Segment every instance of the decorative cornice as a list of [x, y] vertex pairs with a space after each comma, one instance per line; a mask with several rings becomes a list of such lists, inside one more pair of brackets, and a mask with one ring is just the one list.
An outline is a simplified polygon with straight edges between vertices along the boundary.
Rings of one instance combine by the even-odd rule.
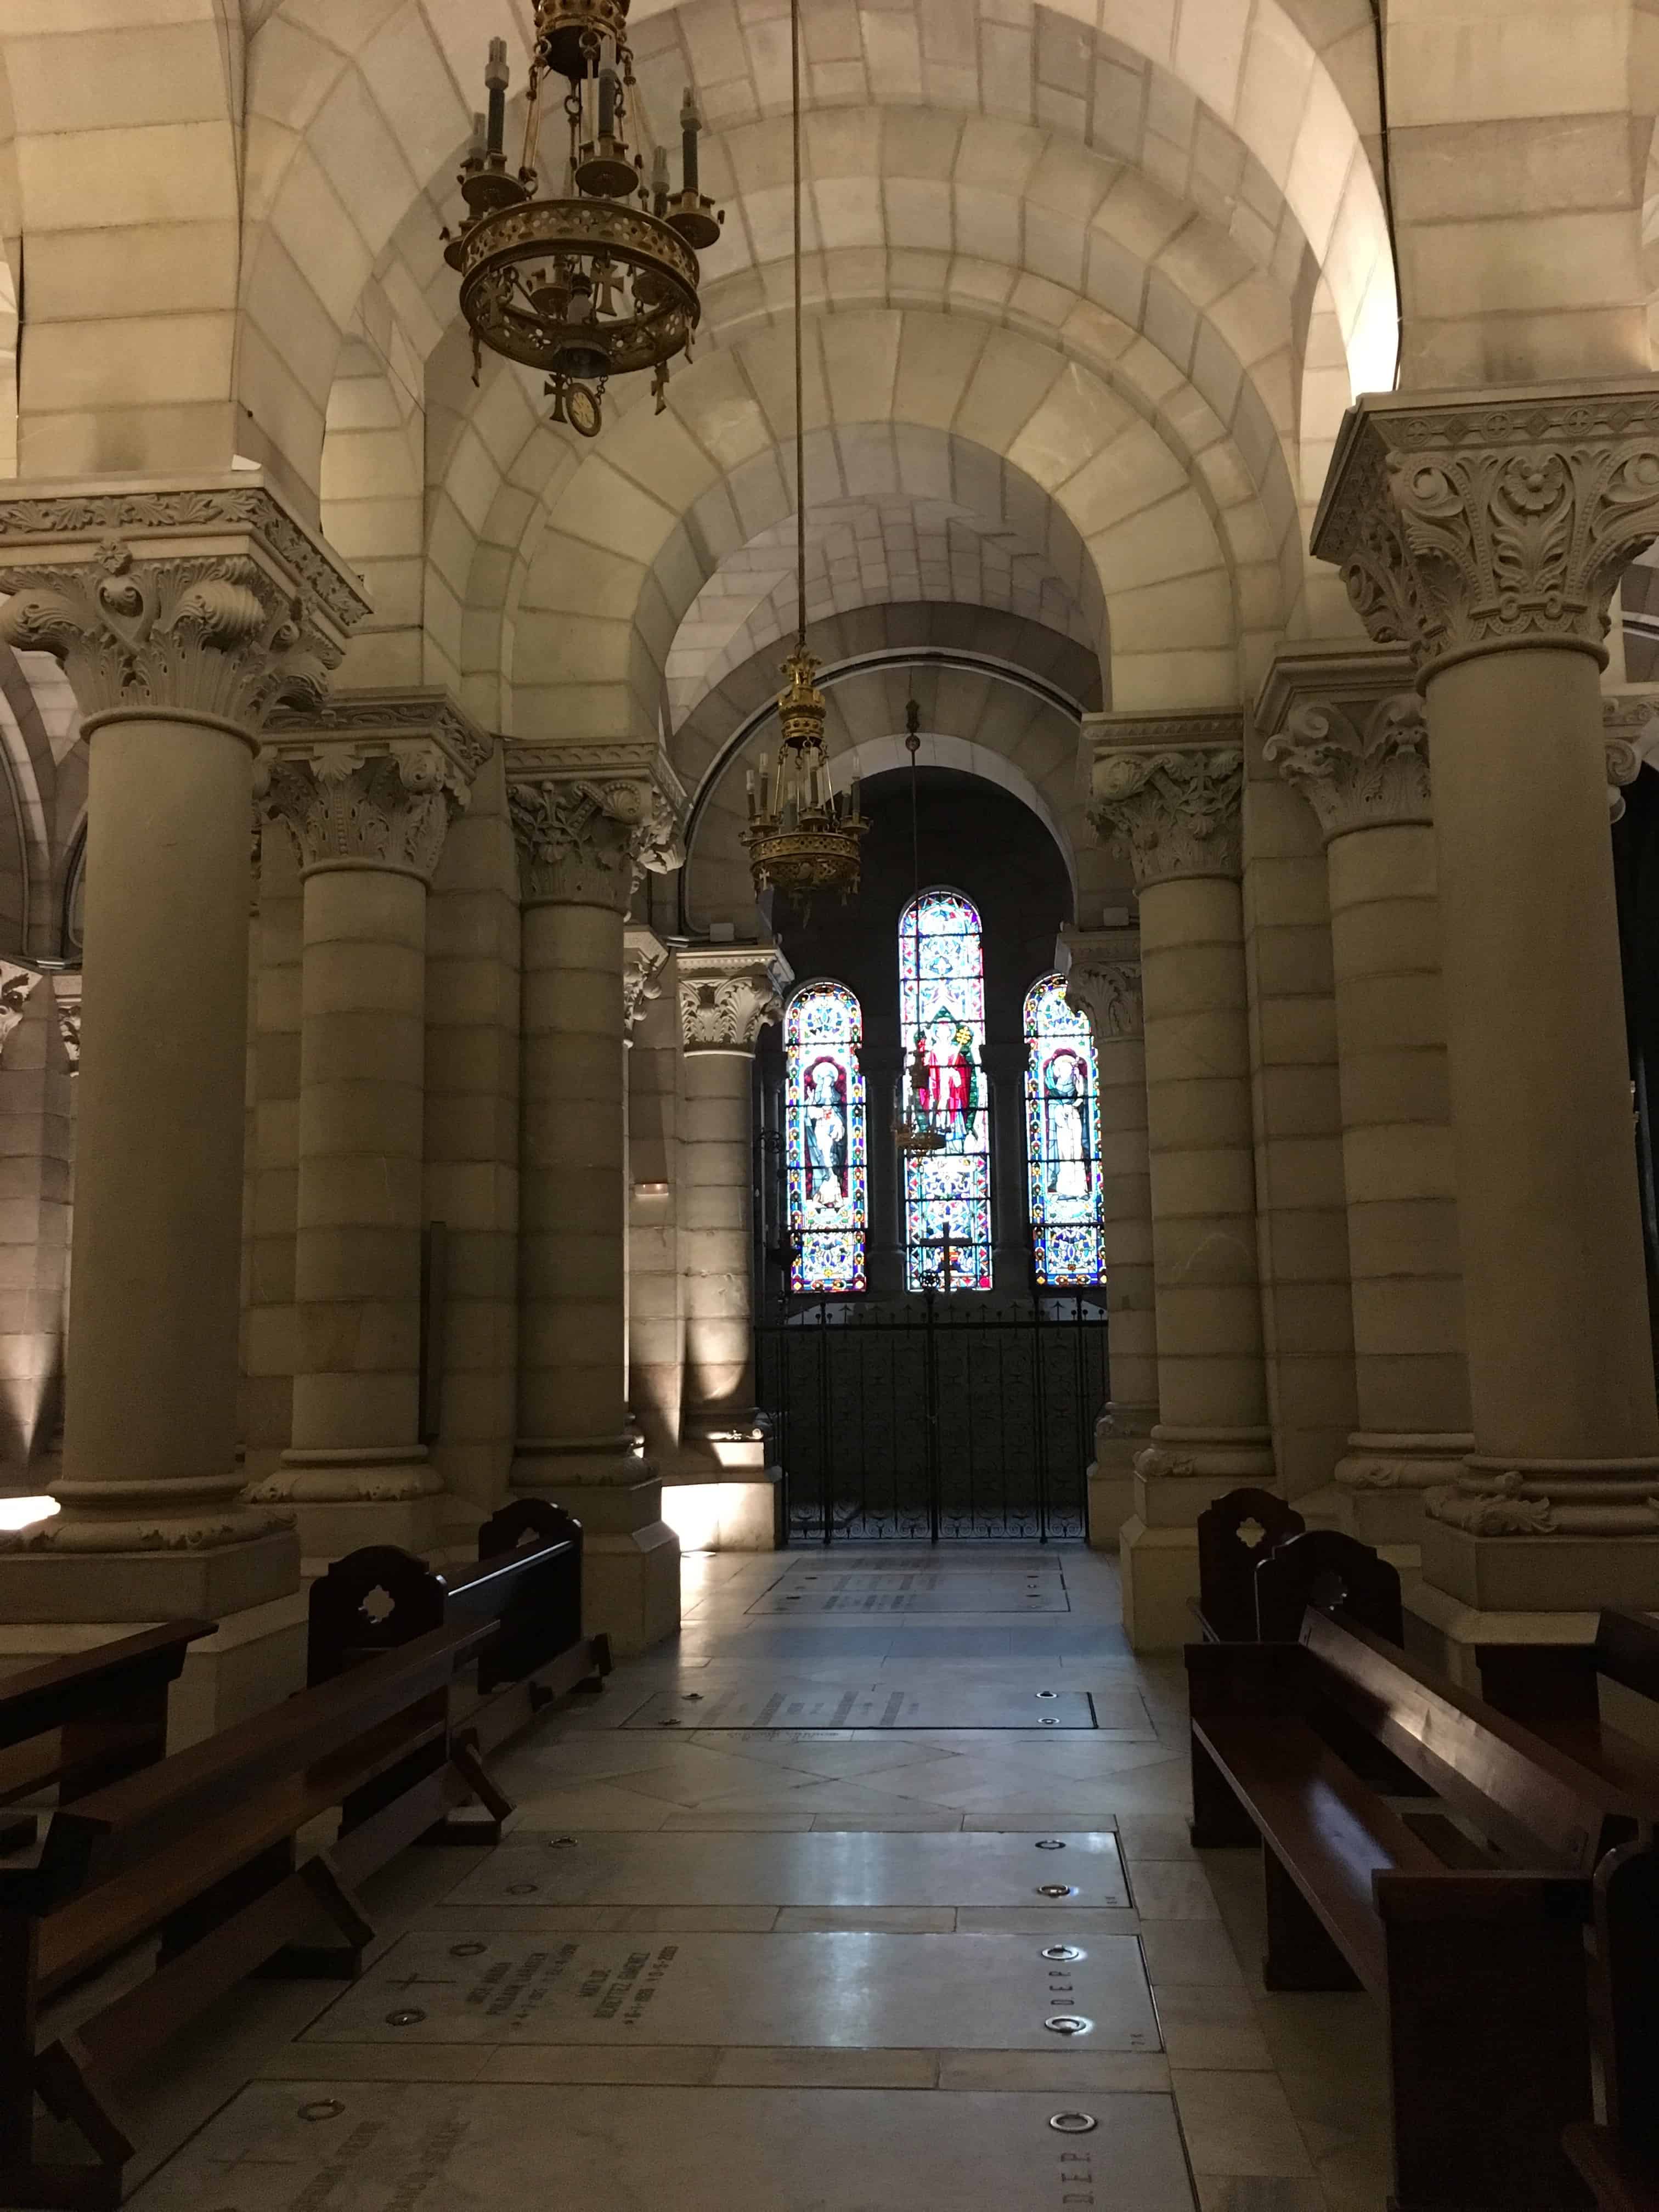
[[775, 945], [761, 944], [690, 947], [680, 951], [678, 961], [683, 1041], [687, 1053], [754, 1053], [763, 1029], [782, 1017], [782, 993], [794, 978], [791, 964]]
[[265, 730], [268, 747], [287, 753], [309, 753], [319, 740], [349, 740], [368, 747], [418, 738], [439, 746], [471, 785], [489, 759], [497, 741], [474, 721], [445, 690], [432, 688], [394, 688], [337, 693], [311, 714], [279, 710], [270, 718]]
[[1473, 654], [1530, 644], [1581, 649], [1605, 666], [1609, 600], [1625, 567], [1659, 532], [1659, 387], [1647, 384], [1503, 392], [1481, 397], [1367, 395], [1346, 416], [1312, 534], [1314, 554], [1340, 566], [1351, 599], [1374, 641], [1407, 646], [1423, 676]]
[[1201, 714], [1170, 717], [1107, 716], [1085, 718], [1085, 732], [1093, 740], [1090, 814], [1100, 835], [1131, 859], [1139, 891], [1172, 881], [1220, 877], [1237, 879], [1242, 869], [1241, 822], [1243, 783], [1242, 719], [1237, 714]]
[[618, 740], [614, 743], [535, 745], [510, 741], [507, 749], [509, 808], [520, 854], [521, 890], [526, 903], [599, 903], [625, 911], [643, 874], [669, 872], [684, 864], [684, 789], [659, 747], [644, 742]]
[[1097, 1045], [1144, 1035], [1144, 1008], [1139, 930], [1125, 927], [1089, 932], [1066, 926], [1060, 932], [1059, 951], [1067, 1003], [1091, 1018]]
[[252, 737], [279, 701], [315, 706], [350, 629], [368, 611], [361, 587], [326, 548], [301, 527], [257, 475], [170, 485], [41, 485], [27, 498], [0, 499], [0, 589], [11, 594], [0, 613], [0, 636], [16, 648], [49, 652], [62, 663], [88, 723], [113, 715], [177, 713], [226, 724]]

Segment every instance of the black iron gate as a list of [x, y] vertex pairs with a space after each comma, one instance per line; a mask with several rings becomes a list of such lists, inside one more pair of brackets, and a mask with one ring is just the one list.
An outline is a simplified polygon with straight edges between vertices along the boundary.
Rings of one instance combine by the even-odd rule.
[[1085, 1294], [1045, 1294], [1015, 1305], [925, 1294], [896, 1306], [829, 1300], [798, 1308], [757, 1331], [761, 1402], [770, 1411], [784, 1479], [786, 1524], [789, 1542], [971, 1540], [1045, 1541], [1087, 1534], [1087, 1470], [1096, 1418], [1108, 1398], [1107, 1322], [1103, 1302]]

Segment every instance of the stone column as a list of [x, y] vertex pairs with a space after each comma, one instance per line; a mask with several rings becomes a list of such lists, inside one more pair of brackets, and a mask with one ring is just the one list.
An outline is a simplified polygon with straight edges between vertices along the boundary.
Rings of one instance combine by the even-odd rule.
[[755, 1406], [752, 1312], [754, 1138], [752, 1104], [755, 1056], [762, 1030], [781, 1016], [781, 994], [793, 972], [774, 943], [763, 943], [688, 947], [679, 956], [679, 998], [685, 1062], [680, 1148], [684, 1192], [680, 1242], [686, 1301], [685, 1392], [681, 1446], [681, 1467], [705, 1481], [765, 1477], [770, 1436]]
[[1345, 1525], [1368, 1543], [1401, 1548], [1404, 1564], [1416, 1565], [1425, 1494], [1454, 1480], [1473, 1445], [1441, 979], [1441, 932], [1425, 725], [1404, 651], [1282, 647], [1256, 710], [1267, 758], [1309, 802], [1325, 839], [1331, 912], [1358, 1423], [1335, 1470]]
[[525, 746], [508, 750], [509, 805], [520, 854], [522, 912], [522, 1060], [519, 1430], [511, 1477], [514, 1490], [554, 1497], [585, 1523], [587, 1625], [609, 1633], [619, 1651], [636, 1651], [674, 1632], [679, 1618], [678, 1543], [662, 1517], [659, 1469], [638, 1451], [625, 1410], [625, 1302], [623, 921], [641, 867], [672, 866], [678, 846], [671, 774], [648, 747], [610, 746], [588, 766], [577, 748]]
[[52, 991], [40, 970], [0, 959], [0, 1489], [33, 1495], [49, 1486], [34, 1464], [46, 1455], [59, 1422], [70, 1211], [70, 1071]]
[[628, 1046], [628, 1153], [625, 1178], [628, 1216], [628, 1402], [647, 1457], [665, 1469], [678, 1455], [684, 1367], [684, 1315], [678, 1231], [678, 1101], [681, 1085], [681, 1044], [677, 981], [671, 949], [650, 928], [631, 923], [625, 930], [623, 980], [624, 1024]]
[[312, 702], [365, 605], [357, 584], [290, 516], [256, 472], [181, 484], [32, 488], [29, 497], [0, 501], [0, 632], [14, 647], [53, 653], [75, 687], [90, 750], [84, 978], [67, 1423], [59, 1517], [0, 1545], [0, 1619], [17, 1622], [110, 1625], [199, 1613], [221, 1620], [220, 1635], [192, 1660], [182, 1705], [187, 1733], [234, 1717], [292, 1686], [300, 1656], [296, 1540], [270, 1508], [245, 1504], [236, 1462], [240, 1263], [253, 756], [268, 710], [285, 696]]
[[1197, 1583], [1196, 1517], [1212, 1498], [1243, 1482], [1271, 1483], [1273, 1474], [1264, 1374], [1255, 1209], [1250, 1075], [1241, 891], [1242, 724], [1237, 715], [1139, 716], [1106, 714], [1085, 720], [1093, 754], [1091, 815], [1099, 830], [1131, 855], [1139, 900], [1159, 1418], [1135, 1461], [1134, 1513], [1121, 1532], [1125, 1624], [1135, 1649], [1170, 1648], [1187, 1641]]
[[441, 693], [398, 691], [347, 696], [319, 716], [275, 717], [255, 777], [265, 818], [292, 837], [303, 884], [295, 1297], [296, 1325], [291, 1441], [277, 1468], [252, 1492], [257, 1502], [294, 1506], [304, 1560], [319, 1567], [368, 1542], [429, 1553], [441, 1529], [441, 1479], [428, 1462], [421, 1410], [427, 896], [453, 816], [463, 807], [490, 743]]
[[1659, 529], [1659, 392], [1645, 382], [1486, 396], [1368, 396], [1346, 418], [1314, 531], [1315, 551], [1341, 565], [1351, 598], [1375, 639], [1410, 647], [1425, 696], [1433, 773], [1447, 1039], [1475, 1449], [1457, 1486], [1429, 1492], [1423, 1534], [1424, 1590], [1413, 1602], [1454, 1666], [1476, 1641], [1585, 1630], [1595, 1606], [1659, 1604], [1659, 1424], [1645, 1297], [1607, 812], [1600, 673], [1609, 599], [1625, 564]]
[[1121, 1528], [1133, 1511], [1134, 1457], [1146, 1447], [1158, 1417], [1158, 1380], [1142, 969], [1139, 927], [1084, 931], [1067, 926], [1060, 931], [1060, 956], [1069, 1003], [1089, 1015], [1094, 1033], [1099, 1074], [1103, 1241], [1109, 1308], [1109, 1401], [1096, 1424], [1094, 1459], [1088, 1472], [1091, 1546], [1116, 1550]]

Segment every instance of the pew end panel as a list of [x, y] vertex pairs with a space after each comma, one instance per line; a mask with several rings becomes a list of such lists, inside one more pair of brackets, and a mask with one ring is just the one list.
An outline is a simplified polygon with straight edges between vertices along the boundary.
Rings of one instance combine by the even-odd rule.
[[1248, 1642], [1257, 1639], [1255, 1578], [1257, 1564], [1279, 1544], [1306, 1529], [1305, 1519], [1276, 1492], [1245, 1485], [1215, 1500], [1199, 1515], [1196, 1525], [1200, 1595], [1194, 1609], [1203, 1636], [1207, 1641]]

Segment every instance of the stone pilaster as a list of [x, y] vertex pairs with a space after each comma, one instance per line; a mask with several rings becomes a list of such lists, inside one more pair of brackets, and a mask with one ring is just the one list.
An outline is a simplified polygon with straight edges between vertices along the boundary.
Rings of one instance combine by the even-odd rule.
[[682, 794], [666, 764], [649, 744], [595, 747], [512, 745], [507, 755], [509, 805], [520, 859], [522, 915], [522, 1076], [519, 1429], [511, 1476], [514, 1490], [553, 1496], [585, 1522], [589, 1626], [610, 1632], [620, 1650], [638, 1650], [672, 1632], [678, 1619], [678, 1543], [661, 1516], [659, 1474], [640, 1452], [626, 1413], [623, 922], [640, 876], [678, 865]]
[[441, 692], [397, 690], [345, 696], [320, 714], [275, 717], [255, 772], [264, 820], [291, 837], [303, 884], [295, 1285], [295, 1333], [291, 1440], [279, 1467], [252, 1492], [256, 1501], [294, 1507], [304, 1558], [322, 1564], [369, 1542], [429, 1552], [439, 1536], [441, 1479], [430, 1464], [422, 1424], [422, 1251], [425, 1118], [427, 898], [453, 818], [465, 807], [491, 743]]
[[1092, 755], [1091, 816], [1100, 834], [1131, 856], [1139, 900], [1159, 1418], [1135, 1462], [1135, 1511], [1121, 1533], [1126, 1626], [1137, 1649], [1169, 1648], [1187, 1639], [1187, 1600], [1197, 1592], [1195, 1518], [1212, 1497], [1240, 1482], [1273, 1480], [1258, 1286], [1249, 1060], [1241, 895], [1242, 722], [1237, 715], [1107, 716], [1085, 718]]
[[[89, 746], [83, 1054], [77, 1082], [78, 1152], [62, 1515], [0, 1545], [0, 1615], [14, 1622], [113, 1623], [196, 1613], [222, 1619], [286, 1599], [297, 1587], [296, 1542], [273, 1509], [243, 1503], [236, 1461], [240, 1267], [253, 757], [267, 714], [284, 700], [312, 705], [366, 605], [356, 580], [294, 520], [257, 473], [189, 482], [45, 485], [0, 503], [0, 632], [15, 647], [52, 653], [74, 686]], [[212, 1680], [215, 1718], [270, 1693], [269, 1669], [223, 1628], [190, 1678]], [[298, 1620], [283, 1627], [289, 1664], [297, 1647]]]
[[756, 1477], [767, 1467], [769, 1437], [755, 1405], [752, 1282], [753, 1260], [752, 1193], [755, 1177], [753, 1089], [755, 1056], [762, 1032], [781, 1016], [783, 992], [793, 972], [775, 944], [762, 943], [688, 946], [678, 961], [684, 1074], [681, 1121], [682, 1207], [681, 1251], [686, 1302], [686, 1378], [681, 1443], [681, 1466], [710, 1481], [737, 1473]]
[[1285, 647], [1277, 655], [1255, 714], [1267, 761], [1308, 802], [1325, 842], [1331, 919], [1358, 1424], [1335, 1471], [1344, 1522], [1364, 1540], [1395, 1547], [1414, 1565], [1425, 1492], [1454, 1480], [1472, 1445], [1440, 963], [1441, 929], [1431, 803], [1427, 731], [1407, 655], [1400, 648], [1339, 650]]
[[1464, 1479], [1427, 1497], [1419, 1609], [1456, 1664], [1467, 1644], [1515, 1633], [1568, 1632], [1597, 1605], [1659, 1603], [1659, 1433], [1630, 1131], [1629, 1087], [1607, 821], [1606, 748], [1600, 687], [1609, 600], [1625, 565], [1659, 530], [1659, 391], [1647, 381], [1462, 396], [1368, 397], [1346, 421], [1314, 532], [1315, 551], [1338, 564], [1372, 638], [1409, 648], [1425, 698], [1433, 773], [1448, 1050], [1474, 1443]]
[[1069, 1003], [1089, 1016], [1096, 1042], [1101, 1119], [1102, 1231], [1109, 1317], [1109, 1400], [1096, 1423], [1094, 1459], [1089, 1469], [1091, 1544], [1113, 1550], [1133, 1509], [1134, 1458], [1149, 1441], [1158, 1412], [1142, 969], [1139, 927], [1082, 930], [1068, 925], [1060, 933], [1058, 957]]

